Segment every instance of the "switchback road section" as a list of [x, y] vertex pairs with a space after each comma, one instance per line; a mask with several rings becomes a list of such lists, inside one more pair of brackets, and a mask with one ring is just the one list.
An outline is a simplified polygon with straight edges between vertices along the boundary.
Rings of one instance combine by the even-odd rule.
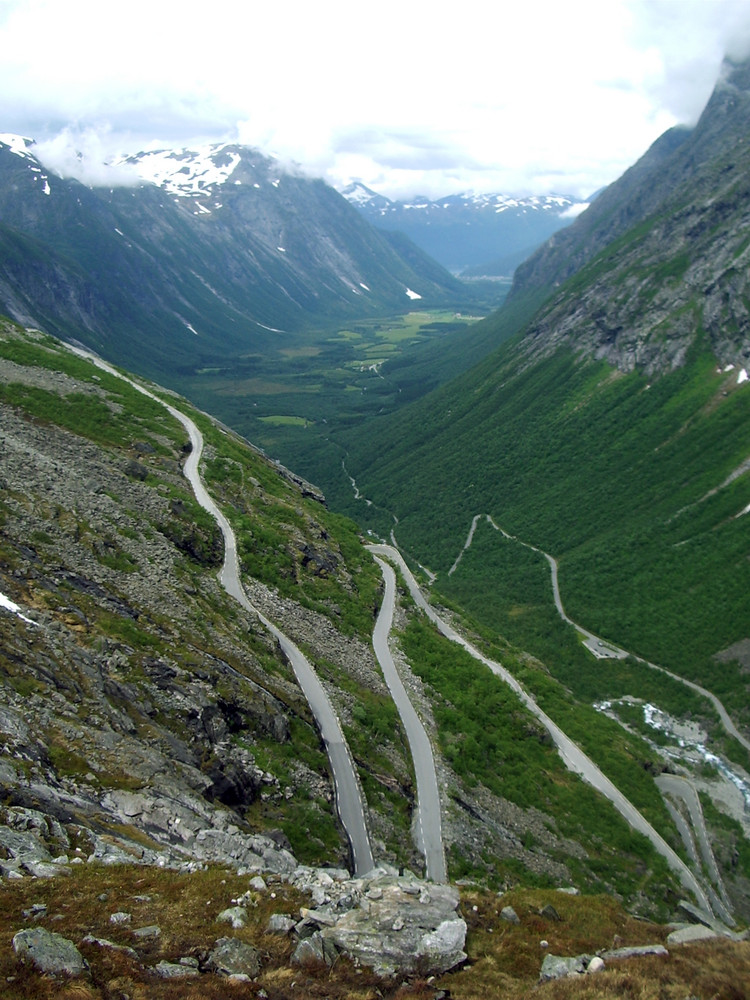
[[183, 413], [94, 355], [76, 348], [70, 349], [109, 373], [127, 382], [140, 392], [164, 406], [184, 427], [190, 437], [191, 451], [184, 464], [183, 471], [193, 490], [197, 501], [216, 520], [224, 539], [224, 560], [219, 579], [226, 592], [246, 610], [258, 618], [266, 629], [274, 636], [292, 668], [314, 716], [325, 745], [332, 772], [338, 814], [351, 846], [354, 871], [356, 875], [364, 875], [375, 867], [365, 819], [362, 795], [355, 768], [338, 719], [322, 684], [312, 666], [296, 645], [252, 605], [246, 595], [240, 579], [236, 540], [232, 527], [204, 486], [199, 473], [199, 465], [203, 447], [202, 434], [193, 421]]
[[567, 767], [578, 774], [588, 783], [607, 798], [627, 821], [632, 828], [646, 836], [679, 878], [684, 888], [693, 894], [700, 908], [709, 916], [713, 911], [705, 891], [690, 869], [637, 809], [599, 768], [544, 712], [513, 675], [500, 664], [484, 655], [435, 612], [425, 599], [416, 581], [399, 551], [390, 544], [369, 545], [370, 551], [387, 559], [397, 566], [403, 575], [413, 599], [443, 635], [460, 645], [510, 686], [526, 706], [547, 729]]

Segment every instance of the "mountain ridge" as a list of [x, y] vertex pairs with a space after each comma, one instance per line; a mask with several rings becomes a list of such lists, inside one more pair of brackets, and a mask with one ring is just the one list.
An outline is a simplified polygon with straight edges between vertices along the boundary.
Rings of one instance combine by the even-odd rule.
[[135, 358], [153, 374], [168, 371], [170, 366], [230, 351], [264, 350], [286, 331], [299, 332], [321, 322], [399, 310], [416, 297], [433, 304], [447, 302], [461, 291], [454, 279], [413, 246], [406, 261], [390, 240], [368, 226], [339, 194], [322, 182], [283, 171], [276, 162], [246, 147], [217, 145], [191, 153], [146, 154], [120, 166], [135, 171], [138, 164], [162, 185], [146, 182], [109, 188], [92, 187], [56, 176], [38, 161], [27, 141], [6, 136], [0, 143], [0, 212], [7, 250], [0, 269], [1, 306], [27, 325], [42, 326], [62, 335], [82, 337], [90, 347], [126, 364]]
[[[496, 193], [466, 192], [433, 199], [425, 196], [393, 200], [377, 193], [356, 180], [340, 191], [372, 225], [385, 230], [400, 231], [451, 271], [468, 271], [492, 275], [510, 274], [532, 249], [570, 221], [587, 203], [571, 196], [557, 194], [518, 196]], [[492, 266], [492, 261], [502, 261], [505, 272]], [[483, 272], [481, 265], [489, 265]]]

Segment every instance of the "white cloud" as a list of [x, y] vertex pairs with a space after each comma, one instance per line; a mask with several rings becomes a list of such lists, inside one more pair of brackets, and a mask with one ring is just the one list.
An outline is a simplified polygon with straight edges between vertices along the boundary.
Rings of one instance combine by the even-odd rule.
[[338, 0], [290, 0], [278, 5], [217, 0], [209, 8], [192, 0], [111, 0], [0, 0], [0, 128], [48, 139], [67, 129], [54, 151], [61, 152], [73, 134], [86, 137], [90, 165], [117, 149], [183, 145], [236, 137], [338, 182], [355, 177], [388, 194], [445, 194], [461, 189], [590, 193], [625, 170], [663, 130], [679, 121], [694, 121], [708, 97], [727, 45], [738, 55], [750, 50], [750, 9], [744, 0], [569, 0], [565, 4], [543, 0], [488, 6], [481, 0], [467, 0], [441, 17], [432, 2], [383, 0], [373, 9]]
[[63, 177], [73, 177], [89, 186], [136, 186], [141, 180], [134, 168], [126, 164], [112, 165], [112, 154], [105, 140], [107, 134], [93, 129], [78, 130], [71, 128], [66, 128], [52, 138], [36, 141], [33, 151], [40, 161], [52, 171]]

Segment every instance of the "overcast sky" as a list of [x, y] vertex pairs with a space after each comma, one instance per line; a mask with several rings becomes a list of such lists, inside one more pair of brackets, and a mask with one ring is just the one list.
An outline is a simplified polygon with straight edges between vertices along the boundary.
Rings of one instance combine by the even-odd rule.
[[377, 0], [369, 5], [350, 0], [211, 0], [0, 0], [0, 132], [17, 132], [49, 143], [45, 152], [62, 170], [73, 148], [84, 151], [90, 172], [111, 153], [235, 139], [271, 152], [339, 186], [354, 177], [389, 196], [442, 195], [465, 190], [586, 195], [619, 176], [665, 129], [678, 122], [693, 123], [708, 99], [725, 53], [742, 58], [750, 49], [750, 3], [745, 0], [465, 0], [442, 6], [434, 0]]

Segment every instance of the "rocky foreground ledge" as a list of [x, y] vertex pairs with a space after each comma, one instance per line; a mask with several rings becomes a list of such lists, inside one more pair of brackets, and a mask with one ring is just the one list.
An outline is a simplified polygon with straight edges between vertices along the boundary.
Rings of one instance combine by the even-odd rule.
[[[273, 913], [265, 932], [287, 935], [296, 943], [291, 962], [333, 964], [340, 953], [386, 977], [399, 973], [439, 974], [455, 967], [467, 959], [464, 949], [467, 925], [458, 913], [459, 893], [454, 887], [426, 882], [407, 871], [401, 874], [391, 866], [377, 867], [363, 877], [354, 878], [344, 869], [300, 866], [290, 851], [269, 836], [241, 834], [232, 829], [222, 832], [222, 862], [251, 877], [249, 890], [219, 915], [219, 921], [241, 929], [248, 921], [248, 907], [253, 905], [254, 894], [266, 888], [263, 875], [287, 883], [310, 899], [298, 912]], [[75, 865], [141, 864], [191, 872], [216, 859], [215, 851], [205, 850], [220, 834], [212, 828], [195, 832], [196, 857], [189, 860], [172, 850], [158, 851], [138, 849], [131, 843], [85, 829], [75, 831], [37, 810], [15, 807], [3, 809], [0, 837], [0, 873], [9, 879], [69, 877]], [[29, 936], [22, 934], [18, 939], [19, 952], [32, 959], [42, 945], [38, 941], [31, 950], [24, 944]], [[232, 840], [233, 853], [228, 851], [226, 840]]]

